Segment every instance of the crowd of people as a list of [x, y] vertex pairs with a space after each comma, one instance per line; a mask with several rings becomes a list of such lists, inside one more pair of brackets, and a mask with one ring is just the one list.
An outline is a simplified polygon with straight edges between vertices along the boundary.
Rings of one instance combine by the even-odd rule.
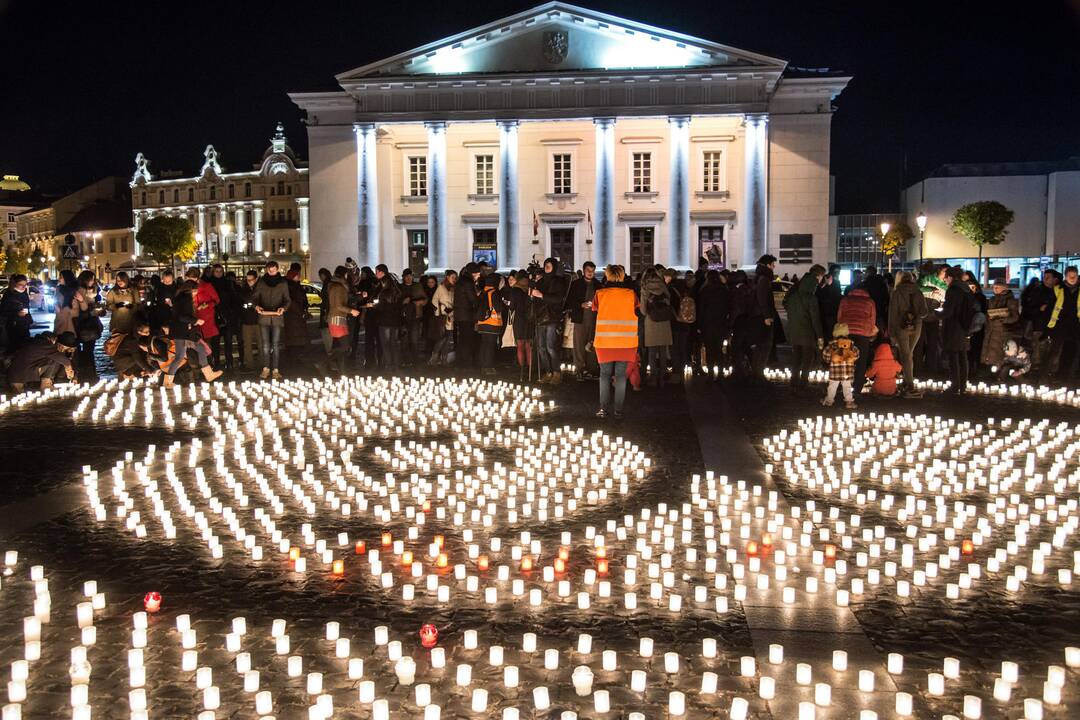
[[[837, 268], [816, 265], [786, 288], [775, 275], [776, 258], [765, 254], [752, 272], [711, 268], [703, 257], [697, 271], [682, 272], [656, 264], [631, 278], [622, 266], [566, 268], [555, 257], [503, 275], [484, 263], [470, 263], [457, 272], [417, 277], [407, 269], [398, 278], [382, 263], [373, 269], [352, 262], [319, 272], [320, 304], [309, 307], [297, 263], [283, 274], [275, 261], [239, 276], [219, 264], [150, 276], [118, 274], [104, 294], [92, 272], [60, 273], [53, 330], [31, 338], [32, 321], [26, 276], [13, 275], [0, 301], [9, 383], [15, 389], [82, 377], [109, 322], [103, 348], [121, 376], [161, 376], [164, 386], [173, 386], [179, 373], [192, 373], [212, 382], [227, 371], [256, 372], [263, 379], [281, 379], [283, 373], [333, 375], [357, 371], [394, 373], [403, 368], [450, 368], [461, 374], [495, 375], [501, 366], [515, 364], [519, 380], [559, 385], [569, 372], [576, 381], [600, 380], [600, 416], [622, 416], [626, 389], [677, 384], [696, 374], [722, 381], [725, 367], [741, 382], [765, 382], [766, 365], [777, 362], [777, 346], [790, 345], [791, 388], [795, 394], [808, 394], [810, 371], [823, 367], [829, 376], [824, 404], [831, 405], [840, 389], [849, 408], [860, 393], [919, 398], [915, 378], [948, 375], [953, 393], [964, 393], [970, 377], [1054, 379], [1069, 376], [1080, 354], [1080, 281], [1074, 266], [1061, 274], [1049, 269], [1017, 298], [1003, 280], [995, 280], [988, 295], [971, 272], [927, 263], [917, 273], [879, 274], [873, 266], [854, 274], [852, 283], [842, 291]], [[310, 337], [307, 320], [317, 313], [319, 338]]]

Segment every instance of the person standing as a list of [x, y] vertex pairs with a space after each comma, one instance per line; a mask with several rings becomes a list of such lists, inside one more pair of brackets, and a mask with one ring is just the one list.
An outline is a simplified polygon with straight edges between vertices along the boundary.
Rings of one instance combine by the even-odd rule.
[[283, 379], [279, 369], [280, 359], [280, 342], [284, 321], [284, 314], [290, 303], [288, 286], [284, 277], [279, 274], [279, 267], [276, 261], [271, 260], [266, 263], [266, 272], [257, 282], [251, 298], [258, 315], [261, 339], [260, 352], [262, 367], [260, 378], [266, 379], [272, 376], [275, 380]]
[[842, 322], [838, 322], [833, 328], [833, 339], [823, 348], [822, 357], [828, 368], [829, 375], [826, 394], [821, 404], [826, 407], [831, 407], [834, 403], [838, 388], [842, 388], [846, 409], [855, 409], [856, 406], [852, 387], [855, 365], [859, 358], [860, 351], [848, 333], [848, 327]]
[[332, 338], [329, 332], [329, 327], [328, 323], [329, 315], [329, 285], [332, 280], [332, 275], [326, 267], [318, 269], [318, 273], [320, 285], [319, 292], [319, 310], [318, 327], [323, 346], [324, 351], [329, 358], [332, 347]]
[[[213, 364], [217, 368], [233, 369], [233, 338], [238, 332], [237, 304], [235, 273], [226, 274], [223, 266], [219, 262], [211, 266], [210, 282], [217, 293], [220, 302], [215, 309], [215, 323], [218, 329], [220, 340], [212, 344], [213, 350]], [[219, 354], [224, 353], [223, 359]]]
[[849, 291], [840, 303], [837, 322], [846, 326], [851, 339], [860, 353], [854, 367], [853, 387], [856, 395], [862, 392], [865, 381], [865, 371], [870, 358], [870, 343], [878, 333], [876, 310], [876, 305], [865, 289], [858, 287]]
[[103, 311], [101, 307], [100, 289], [95, 275], [92, 271], [86, 270], [79, 274], [78, 283], [81, 300], [79, 304], [79, 312], [75, 319], [75, 330], [79, 346], [76, 352], [77, 364], [88, 371], [91, 377], [96, 376], [93, 357], [96, 343], [103, 333], [103, 325], [100, 317]]
[[566, 298], [566, 309], [573, 324], [573, 353], [576, 379], [580, 382], [595, 378], [598, 372], [597, 359], [592, 347], [596, 321], [596, 313], [592, 306], [593, 297], [600, 284], [596, 276], [596, 268], [593, 262], [587, 261], [582, 265], [581, 276], [571, 281]]
[[1048, 268], [1043, 273], [1041, 280], [1037, 280], [1035, 284], [1022, 300], [1022, 311], [1027, 327], [1026, 331], [1030, 334], [1032, 348], [1031, 357], [1031, 373], [1037, 377], [1044, 372], [1045, 359], [1048, 355], [1049, 337], [1047, 328], [1056, 300], [1054, 288], [1061, 282], [1056, 270]]
[[915, 374], [921, 376], [938, 374], [941, 370], [942, 364], [941, 319], [939, 311], [943, 304], [948, 284], [946, 277], [947, 266], [940, 266], [927, 262], [921, 268], [922, 275], [919, 281], [919, 286], [926, 302], [928, 312], [923, 324], [919, 343], [915, 352]]
[[110, 334], [119, 334], [130, 335], [133, 331], [137, 313], [138, 299], [136, 292], [130, 285], [128, 275], [124, 272], [118, 272], [115, 278], [115, 285], [106, 293], [105, 303], [106, 309], [111, 313], [110, 328]]
[[479, 290], [478, 283], [481, 269], [474, 263], [469, 263], [463, 268], [454, 288], [454, 297], [452, 308], [455, 331], [455, 365], [462, 370], [474, 367], [477, 340], [475, 330], [476, 315], [479, 303]]
[[260, 335], [259, 324], [259, 315], [256, 309], [253, 297], [255, 288], [259, 278], [257, 271], [251, 270], [246, 273], [243, 282], [236, 291], [241, 338], [240, 343], [240, 356], [241, 366], [247, 370], [255, 370], [255, 358], [259, 352]]
[[378, 326], [380, 348], [382, 353], [381, 370], [394, 373], [401, 365], [401, 350], [400, 335], [403, 318], [403, 296], [399, 285], [389, 273], [383, 273], [379, 281], [380, 290], [371, 307], [375, 313]]
[[691, 335], [696, 319], [696, 303], [686, 281], [672, 268], [665, 268], [661, 275], [667, 287], [672, 313], [670, 324], [672, 339], [670, 351], [671, 371], [670, 381], [674, 384], [683, 384], [685, 372], [688, 365], [692, 366], [690, 350], [691, 346]]
[[875, 305], [875, 318], [879, 333], [887, 328], [889, 295], [890, 291], [885, 277], [878, 273], [877, 267], [872, 265], [866, 267], [860, 287], [865, 290]]
[[785, 296], [784, 305], [787, 312], [787, 335], [793, 351], [791, 387], [794, 394], [799, 395], [809, 388], [809, 374], [815, 362], [816, 357], [824, 347], [824, 337], [819, 304], [815, 293], [825, 273], [825, 268], [815, 264]]
[[655, 267], [649, 267], [644, 271], [641, 281], [641, 303], [644, 308], [644, 323], [643, 344], [646, 349], [646, 365], [653, 384], [659, 388], [664, 386], [667, 367], [668, 353], [673, 340], [671, 326], [674, 315], [667, 286], [662, 276]]
[[752, 375], [756, 381], [764, 383], [764, 370], [773, 345], [773, 339], [779, 314], [776, 309], [772, 286], [775, 275], [776, 258], [770, 254], [765, 254], [757, 260], [754, 282], [754, 309], [750, 319], [750, 333], [749, 344], [753, 346], [751, 364]]
[[914, 384], [914, 351], [921, 337], [924, 321], [929, 312], [925, 298], [915, 281], [913, 274], [909, 272], [899, 272], [889, 303], [889, 313], [887, 325], [890, 339], [897, 349], [897, 357], [902, 368], [904, 388], [902, 397], [911, 399], [923, 397]]
[[217, 309], [220, 302], [220, 298], [211, 280], [212, 276], [212, 269], [208, 266], [200, 276], [198, 268], [190, 268], [184, 276], [197, 284], [194, 297], [196, 316], [204, 322], [200, 325], [201, 336], [207, 343], [211, 350], [210, 362], [213, 367], [220, 354], [220, 332], [217, 325]]
[[560, 263], [554, 258], [549, 257], [544, 262], [542, 275], [529, 293], [534, 300], [534, 315], [536, 323], [536, 345], [539, 361], [540, 383], [560, 384], [562, 378], [560, 367], [561, 336], [560, 329], [563, 317], [563, 308], [568, 286], [560, 271]]
[[996, 369], [1002, 365], [1005, 356], [1004, 345], [1011, 338], [1013, 329], [1019, 320], [1019, 303], [1006, 284], [1003, 278], [996, 278], [992, 285], [992, 295], [987, 302], [987, 321], [980, 358], [981, 363], [989, 368], [996, 375]]
[[[605, 284], [597, 289], [594, 297], [593, 308], [597, 315], [594, 344], [599, 365], [599, 409], [596, 417], [604, 418], [613, 413], [616, 419], [622, 418], [625, 398], [628, 364], [636, 358], [638, 341], [637, 298], [632, 286], [626, 280], [624, 268], [617, 265], [609, 265], [604, 270]], [[614, 388], [614, 402], [612, 406], [612, 392]]]
[[159, 333], [163, 327], [167, 326], [171, 320], [173, 299], [175, 295], [177, 288], [173, 271], [169, 269], [163, 271], [157, 282], [152, 284], [150, 303], [151, 302], [150, 321], [153, 334]]
[[527, 377], [531, 380], [533, 361], [533, 339], [536, 333], [532, 314], [533, 306], [529, 299], [530, 282], [528, 272], [521, 269], [515, 276], [511, 274], [510, 285], [507, 289], [505, 295], [508, 300], [510, 321], [512, 325], [516, 354], [516, 360], [519, 370], [519, 381], [524, 381]]
[[452, 270], [448, 270], [432, 296], [432, 325], [430, 334], [434, 341], [431, 355], [428, 362], [429, 366], [440, 366], [446, 364], [449, 351], [453, 337], [454, 321], [455, 287], [458, 281], [458, 273]]
[[3, 323], [7, 344], [7, 352], [14, 353], [30, 340], [33, 321], [30, 311], [30, 297], [28, 289], [28, 277], [24, 274], [16, 274], [11, 277], [9, 286], [3, 290], [3, 294], [0, 298], [0, 317]]
[[286, 284], [289, 296], [289, 304], [284, 314], [284, 322], [282, 338], [285, 349], [284, 359], [291, 375], [296, 375], [304, 366], [304, 354], [310, 344], [307, 331], [307, 321], [309, 317], [307, 296], [300, 282], [300, 263], [293, 263], [286, 275]]
[[331, 339], [331, 346], [328, 356], [330, 370], [342, 376], [346, 371], [346, 359], [349, 354], [349, 317], [355, 318], [360, 315], [360, 311], [349, 306], [349, 289], [347, 281], [348, 268], [344, 266], [335, 267], [334, 274], [324, 281], [323, 290], [327, 298], [326, 309], [326, 317], [328, 332]]
[[941, 313], [941, 337], [942, 347], [948, 359], [951, 385], [950, 392], [956, 394], [966, 393], [969, 367], [967, 355], [970, 349], [970, 327], [975, 314], [975, 303], [970, 290], [963, 279], [963, 270], [958, 267], [948, 268], [947, 275], [949, 283]]
[[822, 322], [822, 327], [825, 338], [830, 338], [832, 334], [832, 329], [835, 324], [842, 296], [841, 288], [838, 277], [839, 267], [831, 265], [816, 293]]
[[1063, 282], [1053, 288], [1054, 300], [1047, 328], [1050, 339], [1050, 347], [1046, 365], [1049, 374], [1054, 378], [1067, 380], [1071, 378], [1074, 363], [1077, 357], [1078, 342], [1080, 342], [1080, 304], [1077, 299], [1080, 294], [1080, 276], [1075, 266], [1065, 267]]
[[422, 284], [415, 279], [411, 269], [406, 268], [402, 274], [401, 290], [403, 295], [404, 312], [405, 346], [403, 353], [404, 366], [412, 366], [421, 355], [422, 344], [423, 316], [427, 300]]
[[[718, 270], [706, 270], [704, 281], [697, 292], [697, 321], [698, 329], [705, 352], [706, 371], [725, 367], [724, 347], [730, 337], [731, 317], [731, 295], [723, 276]], [[716, 376], [717, 381], [720, 376], [719, 371]]]
[[502, 279], [498, 273], [491, 273], [484, 278], [479, 304], [476, 328], [480, 343], [480, 364], [482, 375], [491, 376], [497, 374], [494, 366], [495, 352], [504, 327], [505, 303], [499, 287]]

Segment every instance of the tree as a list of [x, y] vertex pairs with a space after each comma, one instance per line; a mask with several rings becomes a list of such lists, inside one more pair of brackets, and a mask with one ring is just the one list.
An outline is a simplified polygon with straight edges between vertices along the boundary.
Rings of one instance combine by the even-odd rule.
[[28, 274], [28, 256], [18, 248], [13, 246], [10, 254], [8, 257], [5, 269], [9, 275], [18, 274]]
[[27, 260], [27, 274], [37, 276], [44, 270], [46, 263], [46, 258], [43, 252], [40, 248], [35, 248], [30, 254]]
[[891, 227], [886, 235], [882, 238], [881, 247], [882, 253], [886, 256], [888, 263], [888, 270], [891, 275], [892, 269], [892, 259], [900, 250], [905, 247], [907, 242], [915, 236], [912, 230], [904, 221], [899, 221]]
[[198, 249], [198, 244], [192, 224], [184, 217], [157, 216], [149, 219], [142, 225], [136, 239], [145, 253], [159, 262], [173, 266], [176, 260], [186, 261], [194, 257]]
[[967, 204], [957, 209], [951, 219], [950, 224], [954, 233], [963, 235], [974, 245], [978, 246], [978, 265], [980, 282], [985, 284], [985, 270], [983, 266], [983, 246], [988, 245], [998, 245], [1006, 239], [1008, 226], [1013, 222], [1015, 212], [996, 201], [980, 201]]
[[7, 264], [7, 249], [5, 245], [0, 245], [0, 273], [4, 272]]

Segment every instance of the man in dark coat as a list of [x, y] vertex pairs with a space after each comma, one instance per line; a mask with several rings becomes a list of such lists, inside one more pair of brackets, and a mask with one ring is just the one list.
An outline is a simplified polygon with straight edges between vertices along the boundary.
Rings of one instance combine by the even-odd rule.
[[592, 301], [596, 291], [600, 286], [600, 281], [596, 277], [596, 268], [594, 263], [588, 261], [583, 264], [581, 276], [571, 281], [566, 297], [565, 308], [573, 324], [573, 350], [576, 378], [580, 382], [598, 377], [599, 371], [595, 353], [591, 348], [596, 326], [596, 312], [592, 308]]
[[966, 391], [968, 375], [968, 361], [967, 354], [970, 348], [970, 330], [975, 311], [973, 295], [963, 279], [963, 270], [957, 266], [948, 270], [947, 275], [949, 283], [941, 313], [941, 343], [949, 364], [951, 386], [950, 392], [961, 395]]
[[23, 344], [13, 357], [8, 372], [8, 380], [14, 392], [22, 392], [28, 383], [40, 382], [42, 391], [51, 387], [55, 381], [65, 377], [70, 380], [75, 377], [70, 357], [78, 344], [74, 333], [68, 331], [57, 336], [52, 333], [45, 333]]
[[837, 321], [837, 316], [842, 295], [838, 274], [839, 270], [838, 266], [830, 266], [830, 270], [823, 280], [816, 293], [818, 300], [824, 338], [831, 338], [833, 328]]
[[561, 344], [560, 328], [567, 289], [567, 284], [561, 272], [561, 265], [556, 259], [548, 257], [544, 262], [543, 273], [529, 294], [534, 300], [536, 323], [536, 346], [539, 360], [540, 382], [558, 384], [561, 380], [560, 364]]
[[775, 304], [772, 286], [775, 275], [776, 258], [769, 253], [758, 259], [755, 272], [754, 291], [755, 308], [750, 320], [751, 343], [753, 347], [751, 365], [753, 377], [760, 382], [764, 382], [764, 371], [772, 346], [774, 330], [779, 317]]
[[824, 338], [819, 306], [816, 295], [819, 283], [825, 275], [825, 269], [819, 265], [814, 265], [785, 297], [784, 304], [787, 311], [787, 335], [793, 351], [791, 388], [798, 395], [808, 388], [810, 371], [816, 358], [824, 346]]
[[26, 275], [16, 274], [11, 277], [10, 285], [4, 289], [0, 304], [0, 312], [7, 340], [7, 351], [15, 352], [30, 340], [30, 333], [33, 321], [30, 312], [30, 298], [28, 288], [28, 279]]
[[1041, 280], [1036, 279], [1033, 284], [1021, 294], [1021, 312], [1031, 338], [1032, 350], [1032, 374], [1036, 376], [1043, 372], [1049, 338], [1047, 332], [1047, 328], [1056, 300], [1054, 288], [1060, 283], [1060, 278], [1055, 270], [1049, 268], [1044, 271]]

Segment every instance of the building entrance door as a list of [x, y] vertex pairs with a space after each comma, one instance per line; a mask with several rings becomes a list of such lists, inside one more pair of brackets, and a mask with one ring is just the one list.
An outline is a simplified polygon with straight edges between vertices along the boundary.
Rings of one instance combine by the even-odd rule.
[[574, 248], [575, 240], [575, 230], [571, 227], [562, 228], [558, 227], [553, 227], [549, 229], [550, 234], [551, 256], [559, 259], [565, 268], [571, 271], [575, 268]]
[[636, 276], [646, 268], [654, 264], [654, 243], [655, 227], [650, 226], [646, 227], [629, 227], [630, 237], [630, 247], [629, 270], [631, 275]]
[[699, 258], [703, 257], [707, 259], [709, 269], [723, 270], [727, 265], [726, 246], [723, 226], [712, 226], [708, 227], [699, 227]]
[[409, 267], [415, 277], [425, 274], [428, 268], [428, 229], [407, 230], [408, 242], [408, 261]]

